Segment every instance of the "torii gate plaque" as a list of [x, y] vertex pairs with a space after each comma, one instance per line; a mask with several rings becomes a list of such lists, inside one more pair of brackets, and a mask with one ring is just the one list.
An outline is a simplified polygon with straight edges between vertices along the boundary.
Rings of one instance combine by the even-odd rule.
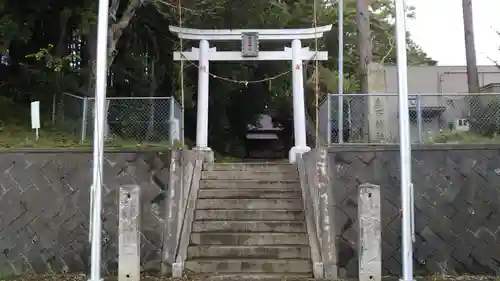
[[[196, 149], [209, 152], [208, 141], [208, 135], [209, 61], [260, 61], [265, 60], [284, 61], [292, 61], [293, 101], [294, 134], [295, 142], [289, 153], [289, 160], [294, 164], [297, 152], [301, 154], [310, 150], [306, 142], [306, 127], [303, 74], [302, 64], [303, 60], [327, 60], [329, 54], [325, 51], [317, 52], [301, 47], [301, 40], [308, 39], [321, 38], [324, 33], [331, 30], [332, 25], [313, 28], [303, 29], [248, 29], [234, 30], [230, 29], [220, 30], [197, 29], [181, 28], [173, 26], [169, 26], [170, 31], [176, 34], [182, 39], [199, 41], [199, 48], [193, 48], [187, 52], [174, 52], [174, 61], [184, 60], [199, 61], [198, 97], [197, 104], [197, 124]], [[209, 41], [219, 41], [242, 40], [243, 34], [257, 33], [259, 40], [268, 41], [291, 41], [291, 48], [285, 47], [283, 51], [260, 51], [257, 56], [245, 56], [239, 51], [217, 51], [215, 47], [210, 49]]]

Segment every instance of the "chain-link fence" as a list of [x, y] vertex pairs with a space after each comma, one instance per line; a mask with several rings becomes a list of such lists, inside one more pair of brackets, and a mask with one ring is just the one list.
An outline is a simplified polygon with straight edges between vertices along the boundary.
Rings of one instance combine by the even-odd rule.
[[[409, 99], [410, 134], [413, 143], [500, 143], [500, 93], [482, 93], [480, 94], [410, 94]], [[330, 143], [399, 143], [399, 111], [397, 94], [378, 94], [345, 94], [340, 96], [336, 94], [329, 95], [330, 113], [325, 132], [330, 131]], [[342, 137], [339, 141], [339, 133]], [[325, 107], [320, 110], [327, 110]]]
[[[111, 97], [106, 99], [107, 117], [105, 132], [107, 140], [118, 140], [141, 143], [146, 142], [167, 142], [172, 145], [177, 141], [183, 141], [183, 134], [181, 126], [181, 106], [173, 97]], [[64, 132], [80, 138], [81, 142], [92, 140], [94, 128], [94, 114], [95, 98], [91, 97], [82, 97], [67, 93], [63, 93], [55, 106], [54, 124], [57, 129]]]

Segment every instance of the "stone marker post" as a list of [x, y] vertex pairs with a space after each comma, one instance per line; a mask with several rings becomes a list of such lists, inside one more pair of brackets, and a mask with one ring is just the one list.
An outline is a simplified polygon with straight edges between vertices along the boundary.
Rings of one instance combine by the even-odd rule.
[[140, 197], [140, 187], [137, 185], [125, 185], [120, 187], [119, 196], [119, 229], [118, 272], [118, 281], [140, 281]]
[[334, 190], [329, 184], [330, 180], [328, 163], [329, 159], [327, 149], [319, 149], [317, 154], [316, 163], [316, 168], [318, 180], [317, 188], [318, 190], [317, 198], [319, 199], [319, 212], [318, 212], [321, 229], [319, 231], [321, 234], [321, 238], [322, 256], [324, 268], [324, 275], [325, 279], [335, 280], [338, 279], [338, 266], [336, 242], [336, 230], [334, 207]]
[[382, 274], [381, 247], [381, 219], [380, 186], [366, 183], [359, 186], [358, 208], [359, 240], [358, 252], [359, 266], [359, 281], [381, 281]]

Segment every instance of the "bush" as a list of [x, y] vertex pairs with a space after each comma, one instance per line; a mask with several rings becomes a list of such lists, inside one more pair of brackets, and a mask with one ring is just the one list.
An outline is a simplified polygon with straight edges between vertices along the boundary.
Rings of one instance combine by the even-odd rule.
[[450, 132], [445, 132], [430, 136], [424, 143], [429, 144], [437, 143], [460, 144], [493, 144], [497, 143], [500, 144], [500, 135], [494, 134], [488, 137], [483, 135], [472, 132], [452, 131]]
[[486, 96], [482, 97], [472, 97], [469, 103], [471, 115], [469, 120], [470, 127], [472, 132], [478, 135], [490, 138], [500, 134], [500, 102], [496, 96]]

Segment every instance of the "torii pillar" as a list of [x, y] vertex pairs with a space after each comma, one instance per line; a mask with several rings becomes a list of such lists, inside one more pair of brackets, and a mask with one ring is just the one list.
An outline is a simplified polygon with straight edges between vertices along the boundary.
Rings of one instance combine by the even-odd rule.
[[[309, 60], [328, 60], [328, 53], [323, 51], [319, 52], [311, 51], [307, 48], [302, 48], [300, 40], [321, 38], [324, 32], [331, 30], [331, 25], [314, 28], [302, 29], [226, 30], [193, 29], [170, 26], [170, 31], [176, 34], [182, 39], [199, 41], [199, 47], [187, 52], [174, 52], [174, 60], [181, 60], [198, 61], [199, 74], [197, 112], [197, 123], [196, 150], [203, 151], [212, 156], [208, 158], [213, 161], [213, 154], [208, 145], [208, 121], [209, 89], [209, 61], [253, 61], [258, 60], [291, 61], [293, 85], [293, 110], [295, 143], [289, 153], [289, 159], [291, 163], [295, 162], [297, 154], [301, 154], [309, 151], [306, 140], [306, 123], [303, 73], [302, 62]], [[217, 51], [215, 47], [210, 49], [209, 41], [217, 41], [242, 40], [242, 36], [247, 33], [257, 33], [259, 40], [278, 41], [291, 41], [291, 48], [285, 47], [283, 51], [260, 51], [256, 56], [250, 57], [243, 56], [240, 51]]]

